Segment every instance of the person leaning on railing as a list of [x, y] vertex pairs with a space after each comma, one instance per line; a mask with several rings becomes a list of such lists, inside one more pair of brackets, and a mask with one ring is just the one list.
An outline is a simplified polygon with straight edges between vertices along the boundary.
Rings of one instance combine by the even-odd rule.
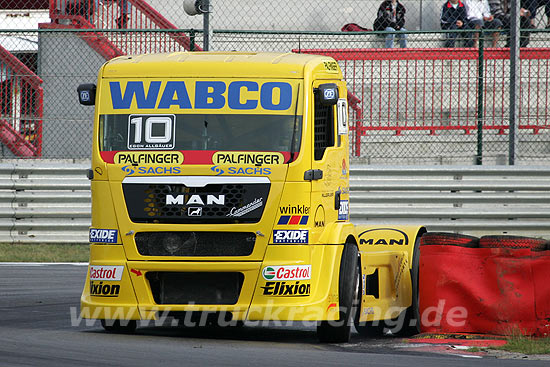
[[[467, 25], [467, 29], [502, 29], [502, 22], [491, 14], [490, 8], [487, 0], [464, 0], [468, 20]], [[473, 42], [470, 34], [468, 46], [478, 48], [478, 43], [479, 33], [475, 32], [473, 36]], [[492, 47], [497, 47], [499, 36], [499, 31], [492, 33]]]
[[[466, 9], [463, 3], [459, 0], [448, 0], [443, 4], [440, 18], [441, 28], [444, 30], [460, 30], [465, 28], [467, 21]], [[457, 33], [447, 33], [445, 42], [444, 47], [449, 48], [455, 47], [455, 42], [458, 35]]]
[[[405, 21], [405, 16], [406, 8], [397, 0], [386, 0], [381, 3], [377, 13], [377, 17], [374, 22], [373, 27], [375, 31], [402, 32], [407, 32], [404, 27]], [[407, 37], [406, 33], [397, 33], [397, 37], [401, 48], [407, 48]], [[394, 38], [395, 37], [394, 33], [390, 33], [385, 36], [385, 48], [393, 48]]]
[[[502, 22], [503, 28], [508, 30], [508, 33], [505, 47], [510, 47], [510, 33], [509, 33], [511, 21], [510, 10], [509, 6], [511, 1], [509, 0], [488, 0], [491, 12], [494, 17]], [[520, 29], [527, 29], [531, 27], [530, 15], [530, 11], [522, 7], [520, 10]], [[520, 47], [526, 47], [529, 43], [529, 31], [522, 31], [520, 37]], [[522, 5], [523, 7], [523, 0]]]

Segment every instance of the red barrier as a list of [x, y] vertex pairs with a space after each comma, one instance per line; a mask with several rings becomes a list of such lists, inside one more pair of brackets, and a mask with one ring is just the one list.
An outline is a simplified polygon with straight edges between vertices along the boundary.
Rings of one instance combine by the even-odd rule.
[[547, 278], [550, 273], [550, 251], [535, 252], [527, 249], [483, 248], [468, 248], [455, 246], [434, 245], [421, 247], [419, 278], [419, 304], [421, 319], [421, 328], [423, 332], [452, 332], [483, 333], [507, 335], [520, 331], [526, 335], [543, 336], [550, 336], [550, 283]]

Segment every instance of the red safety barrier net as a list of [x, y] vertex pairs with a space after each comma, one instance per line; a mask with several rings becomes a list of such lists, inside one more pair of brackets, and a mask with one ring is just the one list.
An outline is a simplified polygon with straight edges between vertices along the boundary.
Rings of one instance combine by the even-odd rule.
[[455, 246], [435, 245], [421, 247], [419, 275], [419, 306], [421, 318], [421, 328], [423, 332], [468, 333], [482, 333], [508, 335], [520, 332], [526, 335], [542, 336], [547, 337], [550, 333], [550, 283], [548, 277], [550, 266], [550, 251], [534, 252], [527, 249], [485, 248], [468, 248]]

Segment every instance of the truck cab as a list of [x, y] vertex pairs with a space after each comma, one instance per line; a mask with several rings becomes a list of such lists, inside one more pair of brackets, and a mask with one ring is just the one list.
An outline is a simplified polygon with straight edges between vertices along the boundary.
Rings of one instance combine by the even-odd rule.
[[[319, 335], [323, 341], [349, 341], [352, 305], [359, 309], [357, 321], [383, 317], [361, 311], [383, 300], [364, 290], [375, 275], [380, 283], [396, 282], [391, 277], [407, 278], [389, 297], [395, 299], [383, 307], [397, 306], [392, 318], [411, 306], [411, 276], [397, 274], [398, 264], [411, 266], [414, 244], [423, 230], [418, 227], [407, 228], [412, 244], [404, 250], [399, 264], [375, 238], [393, 235], [385, 228], [356, 228], [349, 220], [349, 173], [347, 91], [337, 61], [327, 57], [302, 54], [189, 52], [118, 57], [108, 62], [100, 69], [97, 84], [82, 84], [78, 90], [81, 103], [95, 106], [91, 178], [92, 196], [92, 224], [90, 230], [90, 264], [81, 301], [81, 316], [100, 320], [108, 331], [135, 329], [135, 320], [156, 320], [161, 314], [195, 322], [262, 320], [319, 321]], [[398, 300], [399, 292], [410, 293]]]

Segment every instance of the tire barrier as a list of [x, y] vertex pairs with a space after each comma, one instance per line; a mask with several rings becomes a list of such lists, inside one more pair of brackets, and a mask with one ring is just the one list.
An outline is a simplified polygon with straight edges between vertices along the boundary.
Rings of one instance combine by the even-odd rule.
[[423, 235], [421, 239], [420, 246], [429, 245], [449, 245], [472, 248], [476, 248], [479, 247], [479, 238], [477, 237], [459, 234], [454, 233], [436, 232], [430, 232]]
[[[511, 236], [484, 236], [479, 239], [479, 248], [457, 245], [460, 239], [446, 243], [449, 237], [437, 233], [430, 237], [428, 233], [420, 250], [419, 273], [419, 308], [422, 332], [461, 333], [474, 333], [508, 335], [520, 333], [533, 336], [546, 337], [550, 335], [550, 283], [548, 277], [550, 266], [550, 249], [547, 241], [534, 238]], [[438, 246], [433, 242], [438, 238], [443, 240]]]
[[503, 248], [522, 249], [526, 248], [535, 251], [543, 251], [548, 249], [548, 245], [549, 241], [543, 239], [537, 238], [528, 237], [520, 236], [508, 236], [496, 235], [494, 236], [484, 236], [480, 238], [479, 243], [479, 247], [484, 248]]

